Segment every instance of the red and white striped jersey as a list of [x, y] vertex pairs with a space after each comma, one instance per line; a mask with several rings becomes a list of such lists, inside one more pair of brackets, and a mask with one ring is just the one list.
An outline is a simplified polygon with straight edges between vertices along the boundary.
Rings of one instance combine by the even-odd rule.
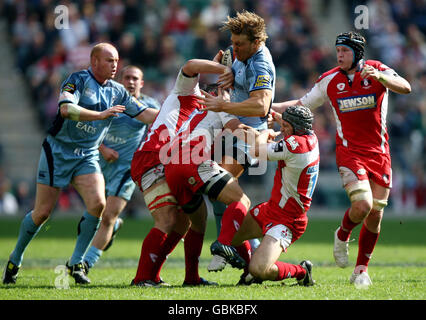
[[[386, 119], [388, 107], [388, 90], [378, 81], [370, 79], [363, 79], [358, 71], [354, 74], [351, 80], [347, 74], [338, 67], [336, 67], [321, 75], [312, 90], [300, 99], [303, 105], [312, 109], [322, 105], [328, 99], [332, 107], [336, 122], [336, 145], [342, 145], [352, 150], [364, 153], [368, 152], [383, 153], [389, 153], [388, 136], [386, 125]], [[365, 63], [387, 74], [396, 75], [395, 71], [390, 68], [379, 61], [371, 60], [367, 60]]]
[[268, 144], [267, 151], [268, 160], [278, 160], [278, 165], [275, 176], [271, 197], [269, 201], [277, 205], [287, 213], [298, 215], [306, 213], [311, 205], [312, 197], [318, 179], [320, 154], [319, 153], [318, 140], [315, 134], [301, 136], [295, 135], [288, 136], [278, 142]]
[[[161, 163], [159, 156], [161, 148], [171, 140], [176, 134], [182, 125], [190, 116], [195, 111], [202, 108], [197, 101], [196, 95], [202, 95], [199, 86], [199, 76], [191, 77], [185, 76], [180, 69], [174, 88], [171, 93], [166, 99], [161, 107], [159, 112], [155, 120], [152, 124], [144, 140], [134, 154], [132, 165], [139, 167], [138, 171], [144, 172], [146, 170]], [[144, 152], [150, 152], [150, 163], [146, 163], [146, 159], [143, 159], [143, 163], [139, 163], [138, 159], [138, 155]]]

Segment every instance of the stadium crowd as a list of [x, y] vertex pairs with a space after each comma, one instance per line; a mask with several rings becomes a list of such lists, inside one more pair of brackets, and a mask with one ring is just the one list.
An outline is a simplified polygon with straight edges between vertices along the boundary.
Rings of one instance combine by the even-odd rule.
[[[131, 0], [29, 1], [17, 0], [3, 2], [2, 17], [6, 20], [10, 39], [16, 54], [16, 67], [27, 80], [28, 88], [38, 112], [41, 129], [46, 131], [56, 114], [59, 87], [67, 74], [88, 66], [91, 47], [96, 42], [111, 42], [117, 47], [120, 55], [120, 67], [130, 64], [139, 65], [144, 70], [145, 84], [143, 91], [162, 103], [173, 85], [177, 71], [186, 59], [193, 58], [212, 59], [215, 54], [229, 45], [229, 35], [219, 30], [222, 22], [227, 16], [243, 9], [256, 12], [265, 19], [269, 38], [266, 43], [272, 54], [277, 72], [275, 101], [291, 100], [304, 95], [321, 73], [335, 65], [334, 43], [320, 43], [319, 30], [320, 26], [316, 24], [308, 1], [280, 0], [248, 1], [242, 0], [147, 0], [143, 1]], [[370, 29], [360, 31], [366, 36], [370, 50], [365, 57], [388, 63], [412, 84], [412, 94], [407, 96], [391, 94], [388, 119], [394, 179], [390, 206], [397, 210], [414, 209], [426, 206], [426, 176], [423, 156], [425, 152], [426, 100], [426, 6], [424, 1], [369, 0], [353, 2], [344, 14], [353, 19], [354, 6], [360, 4], [368, 5], [370, 17]], [[316, 109], [314, 127], [320, 143], [321, 160], [320, 167], [322, 172], [330, 170], [335, 174], [334, 142], [335, 130], [334, 120], [330, 107]], [[69, 14], [69, 28], [57, 29], [58, 15], [55, 11], [57, 5], [65, 5]], [[76, 196], [72, 190], [65, 190], [59, 201], [59, 207], [66, 209]], [[326, 195], [319, 187], [314, 202], [316, 206], [328, 205]], [[18, 198], [17, 186], [11, 189]], [[329, 1], [323, 1], [325, 13]]]

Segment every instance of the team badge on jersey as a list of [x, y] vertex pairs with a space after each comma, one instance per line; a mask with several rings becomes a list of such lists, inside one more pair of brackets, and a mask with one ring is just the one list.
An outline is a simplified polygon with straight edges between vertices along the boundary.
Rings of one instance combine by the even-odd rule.
[[345, 83], [338, 83], [337, 86], [336, 86], [339, 91], [340, 91], [344, 90], [345, 86]]
[[361, 86], [365, 88], [363, 89], [367, 89], [369, 88], [371, 84], [371, 80], [367, 79], [363, 79], [361, 82]]
[[256, 81], [254, 87], [255, 88], [269, 87], [270, 83], [270, 76], [268, 75], [258, 75], [256, 79]]
[[68, 91], [66, 92], [74, 93], [76, 89], [75, 84], [69, 83], [67, 83], [63, 86], [62, 91]]

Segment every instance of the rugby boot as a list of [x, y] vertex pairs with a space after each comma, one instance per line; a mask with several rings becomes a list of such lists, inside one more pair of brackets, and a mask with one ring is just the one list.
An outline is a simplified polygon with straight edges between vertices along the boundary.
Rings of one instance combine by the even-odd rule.
[[75, 279], [75, 283], [78, 284], [89, 284], [92, 282], [91, 281], [87, 276], [86, 268], [84, 263], [80, 263], [70, 266], [67, 261], [66, 265], [68, 269], [70, 275]]
[[339, 228], [335, 231], [334, 237], [334, 241], [333, 254], [335, 261], [336, 265], [342, 268], [344, 268], [348, 266], [349, 262], [349, 241], [343, 241], [339, 239], [337, 235]]
[[306, 260], [305, 260], [300, 263], [300, 265], [305, 269], [306, 273], [303, 279], [298, 280], [298, 284], [301, 286], [312, 286], [315, 284], [315, 280], [313, 280], [312, 275], [312, 271], [313, 265], [310, 261]]
[[3, 277], [3, 284], [14, 284], [16, 283], [19, 269], [19, 266], [17, 266], [14, 264], [9, 260], [4, 270]]
[[216, 241], [211, 244], [210, 250], [212, 255], [218, 255], [223, 257], [232, 267], [240, 269], [244, 268], [247, 265], [244, 259], [240, 256], [235, 248], [231, 246], [221, 244], [217, 239]]
[[184, 287], [201, 286], [218, 286], [218, 283], [211, 281], [209, 281], [201, 277], [200, 278], [200, 282], [196, 283], [193, 283], [183, 282], [182, 286]]

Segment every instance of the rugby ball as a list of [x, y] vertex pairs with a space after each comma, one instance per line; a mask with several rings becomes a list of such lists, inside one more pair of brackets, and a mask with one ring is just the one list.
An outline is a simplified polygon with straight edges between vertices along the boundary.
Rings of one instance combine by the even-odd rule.
[[230, 46], [229, 46], [225, 49], [221, 60], [221, 64], [226, 65], [224, 66], [232, 67], [232, 65], [234, 61], [235, 58], [232, 45]]

